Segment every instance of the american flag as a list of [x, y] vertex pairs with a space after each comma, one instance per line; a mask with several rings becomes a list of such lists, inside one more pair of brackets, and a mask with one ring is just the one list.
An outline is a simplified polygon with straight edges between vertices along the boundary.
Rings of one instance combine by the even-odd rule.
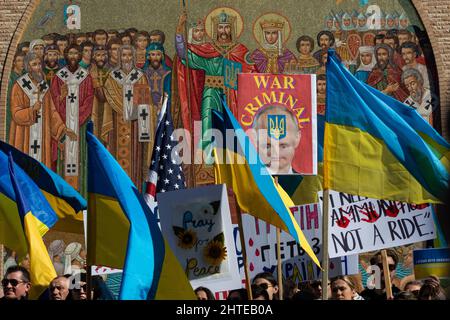
[[166, 97], [159, 116], [154, 145], [149, 173], [144, 194], [144, 198], [147, 204], [154, 213], [157, 206], [156, 195], [157, 193], [177, 190], [185, 188], [185, 180], [181, 165], [176, 162], [178, 154], [172, 151], [179, 141], [174, 140], [173, 133], [174, 129], [170, 110], [167, 106], [168, 99]]

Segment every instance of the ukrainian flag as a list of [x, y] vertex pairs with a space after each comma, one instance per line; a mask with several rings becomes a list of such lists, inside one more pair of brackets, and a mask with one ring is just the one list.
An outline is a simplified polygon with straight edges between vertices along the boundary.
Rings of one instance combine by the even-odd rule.
[[[17, 219], [21, 226], [21, 230], [15, 230], [17, 238], [26, 243], [27, 248], [30, 258], [30, 279], [32, 284], [30, 294], [30, 299], [36, 299], [45, 291], [52, 279], [56, 278], [56, 272], [44, 243], [42, 237], [57, 221], [57, 216], [37, 186], [14, 162], [10, 154], [8, 163], [9, 173], [8, 183], [4, 183], [6, 179], [1, 179], [3, 187], [8, 184], [15, 194], [18, 213]], [[7, 215], [13, 215], [13, 212], [6, 212]], [[17, 217], [10, 217], [11, 220]]]
[[330, 49], [327, 67], [327, 100], [324, 145], [324, 188], [378, 199], [395, 200], [410, 203], [439, 203], [446, 199], [449, 183], [449, 168], [450, 146], [415, 110], [357, 80], [337, 59], [334, 51]]
[[163, 237], [158, 225], [157, 218], [149, 209], [142, 196], [127, 175], [113, 157], [92, 133], [89, 129], [87, 134], [88, 154], [88, 232], [87, 236], [88, 264], [93, 265], [101, 265], [123, 269], [123, 273], [119, 299], [128, 300], [173, 299], [196, 299], [192, 288], [181, 266]]
[[[85, 199], [72, 187], [62, 178], [44, 165], [26, 154], [18, 150], [12, 146], [0, 140], [0, 167], [7, 168], [8, 154], [11, 153], [14, 161], [36, 184], [58, 216], [59, 219], [53, 229], [58, 231], [76, 233], [82, 234], [84, 232], [83, 223], [83, 215], [82, 210], [86, 209], [87, 203]], [[15, 197], [13, 193], [9, 192], [0, 192], [0, 210], [15, 210]], [[1, 221], [0, 222], [0, 229], [2, 228]], [[0, 237], [0, 243], [2, 243], [1, 235]]]
[[[224, 139], [222, 146], [216, 143], [214, 148], [215, 164], [215, 175], [217, 184], [225, 184], [233, 189], [239, 205], [242, 210], [279, 228], [291, 234], [316, 264], [320, 266], [319, 261], [310, 246], [289, 208], [295, 205], [282, 187], [276, 184], [265, 166], [261, 161], [249, 138], [245, 133], [227, 106], [224, 100], [224, 114], [213, 110], [213, 129], [219, 130], [221, 135]], [[234, 130], [233, 139], [228, 139], [227, 130]]]

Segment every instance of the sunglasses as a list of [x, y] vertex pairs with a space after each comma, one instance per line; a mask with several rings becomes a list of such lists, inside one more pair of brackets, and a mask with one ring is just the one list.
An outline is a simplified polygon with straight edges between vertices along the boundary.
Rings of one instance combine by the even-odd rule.
[[270, 285], [266, 283], [261, 283], [259, 286], [265, 290], [266, 290], [270, 287], [272, 287], [274, 286], [270, 284]]
[[25, 281], [18, 280], [14, 279], [4, 279], [1, 281], [2, 287], [7, 287], [9, 283], [12, 287], [16, 287], [19, 283], [25, 283]]
[[87, 284], [85, 284], [77, 288], [71, 289], [76, 292], [80, 292], [82, 288], [84, 292], [87, 292]]
[[[394, 264], [389, 264], [388, 267], [391, 272], [395, 270], [396, 268]], [[381, 269], [379, 270], [383, 270], [383, 265], [384, 264], [380, 263], [376, 265]]]

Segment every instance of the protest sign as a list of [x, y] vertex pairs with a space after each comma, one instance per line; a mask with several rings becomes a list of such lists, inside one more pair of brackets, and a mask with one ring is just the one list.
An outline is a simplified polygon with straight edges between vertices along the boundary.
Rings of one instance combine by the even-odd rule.
[[396, 201], [379, 200], [342, 193], [330, 190], [329, 208], [329, 254], [331, 258], [394, 247], [434, 239], [436, 235], [434, 224], [432, 207], [427, 204], [420, 205], [408, 204]]
[[433, 275], [441, 279], [443, 278], [450, 279], [450, 248], [431, 248], [427, 249], [413, 250], [414, 270], [414, 274], [416, 279], [424, 279], [432, 275]]
[[[193, 288], [201, 286], [207, 287], [214, 292], [242, 287], [238, 268], [227, 193], [224, 185], [216, 185], [163, 193], [157, 194], [160, 216], [160, 225], [165, 238], [168, 242], [190, 281]], [[178, 201], [185, 198], [183, 202]]]
[[[256, 147], [261, 158], [272, 174], [300, 174], [313, 175], [317, 173], [316, 88], [316, 82], [315, 75], [294, 75], [242, 73], [238, 75], [238, 120]], [[267, 150], [277, 145], [279, 146], [279, 150]]]

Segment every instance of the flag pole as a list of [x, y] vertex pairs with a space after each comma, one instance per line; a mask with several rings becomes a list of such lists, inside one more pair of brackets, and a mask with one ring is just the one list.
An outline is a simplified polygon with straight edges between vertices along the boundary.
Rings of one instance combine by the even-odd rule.
[[384, 248], [382, 251], [381, 249], [381, 254], [383, 266], [383, 271], [385, 283], [385, 285], [387, 300], [389, 300], [393, 299], [392, 285], [391, 283], [389, 265], [387, 259], [387, 252]]
[[[277, 267], [278, 285], [279, 291], [278, 289], [279, 300], [283, 300], [283, 279], [282, 270], [281, 249], [281, 230], [277, 226], [276, 230], [276, 234], [277, 244], [276, 249], [277, 247]], [[278, 188], [278, 176], [274, 176], [275, 184]]]
[[195, 174], [195, 145], [194, 130], [194, 126], [192, 118], [191, 96], [190, 79], [189, 56], [188, 39], [188, 35], [187, 28], [188, 30], [187, 21], [187, 16], [188, 12], [187, 7], [187, 0], [181, 0], [182, 12], [186, 12], [186, 19], [185, 26], [183, 31], [184, 43], [186, 50], [186, 71], [187, 93], [187, 101], [189, 113], [189, 122], [191, 137], [190, 141], [191, 145], [190, 151], [191, 161], [190, 169], [189, 171], [191, 179], [191, 185], [194, 189], [196, 187]]
[[243, 257], [244, 269], [246, 280], [247, 293], [248, 297], [249, 300], [253, 300], [253, 297], [251, 287], [251, 282], [250, 275], [248, 267], [248, 263], [246, 251], [246, 246], [242, 221], [242, 211], [239, 205], [238, 205], [236, 197], [234, 193], [233, 194], [233, 195], [235, 199], [237, 211], [238, 221], [239, 232], [241, 244], [242, 255]]
[[323, 195], [322, 221], [322, 262], [321, 264], [323, 269], [322, 272], [322, 300], [329, 300], [328, 293], [329, 268], [328, 240], [328, 226], [329, 214], [328, 216], [329, 208], [329, 189], [325, 189]]

